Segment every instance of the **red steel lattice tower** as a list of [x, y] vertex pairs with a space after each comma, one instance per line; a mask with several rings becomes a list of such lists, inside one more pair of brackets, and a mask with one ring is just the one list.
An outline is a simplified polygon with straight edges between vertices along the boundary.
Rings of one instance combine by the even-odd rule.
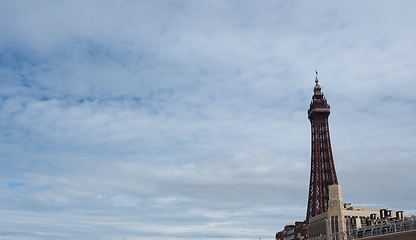
[[328, 186], [334, 184], [338, 184], [336, 172], [333, 157], [330, 138], [328, 119], [330, 112], [330, 108], [324, 95], [321, 91], [321, 87], [318, 83], [318, 73], [316, 73], [314, 92], [308, 113], [308, 117], [311, 124], [311, 166], [309, 192], [307, 214], [306, 218], [307, 220], [312, 217], [327, 211], [329, 197]]

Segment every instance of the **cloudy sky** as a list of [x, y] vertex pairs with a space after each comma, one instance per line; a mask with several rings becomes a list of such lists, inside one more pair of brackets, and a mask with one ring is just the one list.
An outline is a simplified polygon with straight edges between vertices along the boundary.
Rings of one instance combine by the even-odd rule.
[[243, 0], [149, 1], [10, 1], [0, 1], [0, 239], [38, 240], [43, 239], [65, 240], [204, 239], [270, 239], [287, 224], [306, 218], [310, 163], [310, 125], [306, 114], [313, 92], [316, 67], [319, 72], [320, 83], [331, 107], [330, 126], [333, 151], [339, 181], [345, 202], [368, 207], [385, 207], [416, 215], [415, 171], [416, 167], [416, 18], [414, 1], [248, 1]]

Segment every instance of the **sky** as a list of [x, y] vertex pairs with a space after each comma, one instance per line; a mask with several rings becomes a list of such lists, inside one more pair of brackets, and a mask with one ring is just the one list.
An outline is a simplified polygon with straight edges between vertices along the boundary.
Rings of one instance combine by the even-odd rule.
[[404, 210], [406, 214], [416, 215], [416, 120], [416, 36], [415, 1], [332, 1], [328, 0], [306, 1], [191, 0], [149, 1], [16, 1], [2, 0], [0, 7], [0, 239], [38, 240], [43, 239], [65, 240], [208, 239], [272, 239], [285, 225], [305, 220], [309, 185], [310, 159], [310, 125], [307, 114], [313, 91], [316, 68], [322, 90], [331, 106], [329, 121], [333, 152], [339, 183], [342, 187], [344, 201], [359, 206]]

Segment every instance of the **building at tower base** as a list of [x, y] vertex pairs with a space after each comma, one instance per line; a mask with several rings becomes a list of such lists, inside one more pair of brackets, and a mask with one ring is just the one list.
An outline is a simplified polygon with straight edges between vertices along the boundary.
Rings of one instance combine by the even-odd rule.
[[367, 208], [360, 206], [352, 206], [351, 203], [344, 203], [342, 196], [341, 186], [336, 184], [328, 186], [329, 192], [328, 210], [311, 218], [303, 222], [297, 222], [293, 225], [286, 225], [282, 231], [276, 233], [276, 240], [300, 240], [304, 239], [323, 240], [343, 240], [396, 234], [396, 236], [390, 239], [402, 239], [402, 235], [397, 235], [398, 233], [409, 232], [413, 238], [411, 240], [416, 240], [416, 217], [407, 215], [402, 211], [389, 210], [388, 208]]
[[277, 233], [276, 234], [276, 240], [296, 240], [307, 239], [307, 230], [308, 232], [306, 221], [303, 222], [299, 221], [292, 225], [286, 225], [283, 230]]
[[327, 211], [309, 219], [308, 230], [308, 239], [319, 239], [324, 236], [337, 236], [337, 239], [352, 239], [347, 236], [352, 236], [357, 235], [356, 238], [365, 237], [365, 233], [362, 232], [359, 237], [359, 230], [369, 227], [373, 228], [377, 226], [381, 226], [389, 223], [401, 221], [411, 217], [403, 213], [403, 211], [395, 211], [384, 208], [366, 208], [359, 206], [353, 206], [349, 203], [344, 203], [342, 197], [341, 186], [335, 184], [329, 186], [329, 207]]

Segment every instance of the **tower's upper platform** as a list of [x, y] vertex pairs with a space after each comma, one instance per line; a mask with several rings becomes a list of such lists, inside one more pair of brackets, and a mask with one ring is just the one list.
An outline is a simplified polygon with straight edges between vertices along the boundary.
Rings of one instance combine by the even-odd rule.
[[316, 113], [324, 113], [329, 115], [330, 111], [330, 107], [324, 95], [321, 90], [321, 86], [319, 84], [319, 80], [317, 76], [316, 75], [315, 81], [314, 92], [314, 96], [313, 94], [312, 99], [308, 113], [308, 118], [310, 118]]

